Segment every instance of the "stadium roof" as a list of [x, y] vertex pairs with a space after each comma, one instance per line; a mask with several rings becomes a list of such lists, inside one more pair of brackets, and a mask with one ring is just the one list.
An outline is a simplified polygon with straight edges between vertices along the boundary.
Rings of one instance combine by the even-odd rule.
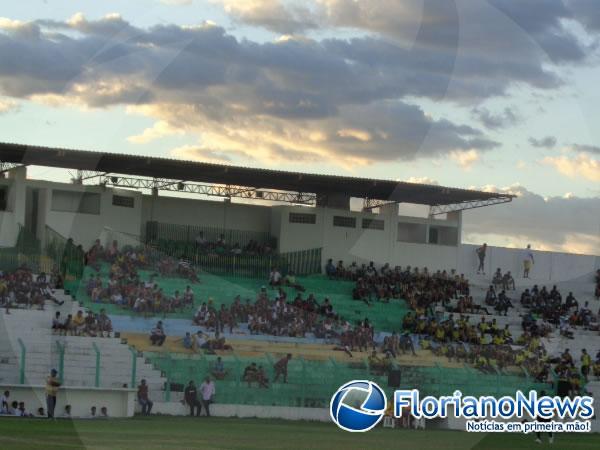
[[308, 193], [321, 194], [340, 194], [352, 197], [391, 202], [420, 204], [428, 206], [458, 204], [468, 202], [484, 202], [479, 206], [512, 200], [513, 196], [508, 194], [487, 192], [413, 183], [343, 176], [324, 175], [233, 166], [144, 156], [53, 148], [10, 143], [0, 143], [0, 162], [52, 167], [176, 180], [186, 182], [199, 182]]

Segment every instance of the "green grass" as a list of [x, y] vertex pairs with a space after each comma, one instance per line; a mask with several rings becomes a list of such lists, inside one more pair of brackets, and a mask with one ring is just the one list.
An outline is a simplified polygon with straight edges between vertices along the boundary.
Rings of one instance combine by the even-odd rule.
[[0, 446], [1, 450], [70, 449], [106, 450], [111, 449], [142, 449], [147, 450], [170, 449], [226, 449], [230, 450], [307, 449], [315, 450], [392, 449], [404, 448], [426, 450], [465, 449], [488, 450], [502, 449], [513, 450], [544, 448], [578, 450], [599, 448], [600, 436], [591, 434], [558, 434], [553, 446], [535, 444], [533, 434], [487, 434], [432, 430], [420, 431], [378, 428], [365, 434], [350, 433], [339, 430], [331, 423], [296, 422], [275, 420], [212, 418], [190, 418], [153, 417], [100, 421], [53, 421], [10, 418], [0, 419]]

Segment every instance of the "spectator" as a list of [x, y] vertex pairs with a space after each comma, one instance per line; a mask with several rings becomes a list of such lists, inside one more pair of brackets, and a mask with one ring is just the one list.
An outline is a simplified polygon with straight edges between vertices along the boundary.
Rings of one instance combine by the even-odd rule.
[[138, 387], [137, 395], [138, 401], [141, 406], [141, 415], [150, 415], [153, 406], [153, 402], [150, 400], [148, 387], [145, 379], [141, 379], [141, 383]]
[[283, 383], [287, 383], [288, 368], [288, 364], [292, 357], [292, 356], [289, 352], [285, 357], [281, 358], [274, 366], [275, 374], [273, 382], [277, 382], [280, 375], [283, 375]]
[[10, 396], [10, 391], [6, 390], [0, 399], [0, 414], [8, 414], [8, 413], [10, 406], [9, 402]]
[[61, 417], [63, 418], [70, 419], [71, 417], [71, 406], [72, 405], [68, 404], [64, 406], [64, 411]]
[[107, 407], [106, 406], [102, 406], [101, 409], [100, 418], [109, 418], [108, 413]]
[[476, 249], [476, 253], [478, 257], [479, 263], [477, 271], [477, 274], [480, 274], [480, 272], [485, 275], [484, 267], [487, 248], [487, 244], [485, 242], [482, 246]]
[[527, 247], [524, 252], [523, 257], [523, 271], [524, 269], [523, 276], [525, 278], [529, 278], [530, 272], [535, 262], [534, 261], [534, 257], [533, 252], [531, 249], [531, 245], [529, 244], [528, 243]]
[[207, 417], [210, 417], [210, 411], [209, 406], [212, 402], [216, 391], [214, 382], [207, 376], [202, 384], [201, 383], [200, 389], [202, 397], [202, 406], [204, 407]]
[[198, 391], [195, 384], [193, 380], [190, 380], [187, 386], [184, 391], [184, 400], [186, 404], [190, 407], [190, 416], [200, 416], [201, 408], [201, 404], [198, 398]]
[[155, 327], [151, 331], [150, 337], [151, 345], [156, 346], [162, 346], [166, 340], [166, 336], [162, 322], [163, 321], [158, 321]]
[[47, 412], [48, 418], [54, 418], [54, 413], [55, 409], [58, 390], [61, 384], [57, 377], [57, 373], [56, 369], [52, 369], [49, 376], [47, 377], [45, 390], [46, 394]]
[[92, 406], [90, 410], [90, 414], [88, 416], [89, 419], [96, 419], [97, 417], [97, 410], [96, 406]]
[[222, 380], [226, 377], [227, 373], [227, 371], [225, 368], [221, 357], [219, 356], [214, 364], [211, 374], [218, 380]]

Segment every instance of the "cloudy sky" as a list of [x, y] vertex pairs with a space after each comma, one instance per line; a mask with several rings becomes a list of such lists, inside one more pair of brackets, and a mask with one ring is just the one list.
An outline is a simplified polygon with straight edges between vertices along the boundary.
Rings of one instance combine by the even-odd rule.
[[530, 242], [537, 248], [600, 254], [600, 11], [595, 0], [135, 0], [26, 0], [3, 5], [0, 20], [0, 129], [2, 141], [152, 155], [300, 171], [398, 179], [491, 190], [508, 190], [520, 196], [513, 204], [466, 212], [464, 241], [520, 246]]

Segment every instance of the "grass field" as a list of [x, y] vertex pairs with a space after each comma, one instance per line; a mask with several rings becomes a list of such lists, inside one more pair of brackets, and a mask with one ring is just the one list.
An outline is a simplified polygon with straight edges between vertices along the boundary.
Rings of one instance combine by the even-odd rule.
[[103, 421], [99, 420], [52, 421], [11, 418], [0, 419], [0, 450], [69, 449], [141, 449], [145, 450], [168, 449], [220, 449], [241, 450], [296, 449], [307, 450], [398, 449], [402, 448], [424, 450], [466, 449], [487, 450], [503, 449], [512, 450], [539, 448], [549, 448], [565, 450], [590, 450], [600, 448], [600, 436], [591, 434], [559, 434], [552, 446], [535, 444], [534, 435], [510, 434], [486, 434], [446, 431], [419, 431], [378, 428], [364, 434], [350, 433], [339, 430], [333, 424], [250, 419], [200, 418], [170, 418], [153, 417]]

